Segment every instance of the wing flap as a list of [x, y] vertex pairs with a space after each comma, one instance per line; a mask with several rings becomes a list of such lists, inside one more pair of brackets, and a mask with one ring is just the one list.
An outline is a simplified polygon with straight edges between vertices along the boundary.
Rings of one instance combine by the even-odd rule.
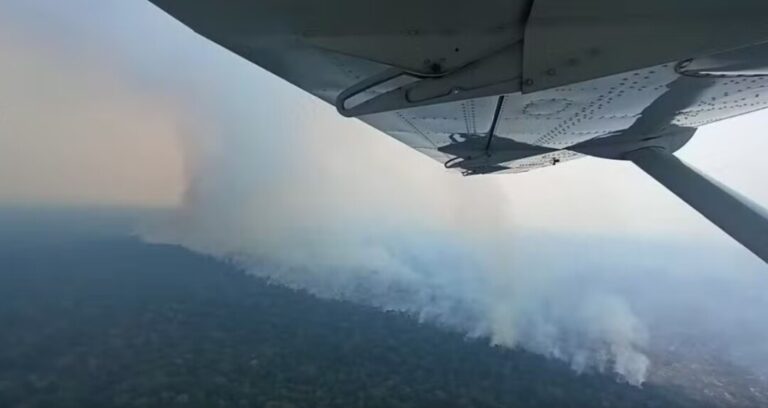
[[760, 0], [700, 0], [696, 1], [682, 0], [535, 0], [525, 32], [524, 75], [523, 92], [532, 92], [642, 68], [668, 63], [768, 41], [768, 2]]

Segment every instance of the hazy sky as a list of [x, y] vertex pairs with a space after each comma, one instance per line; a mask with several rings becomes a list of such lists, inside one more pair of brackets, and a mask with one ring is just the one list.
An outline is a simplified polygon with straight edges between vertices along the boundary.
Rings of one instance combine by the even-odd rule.
[[14, 203], [26, 202], [71, 204], [170, 205], [176, 204], [184, 185], [181, 152], [178, 142], [175, 106], [160, 93], [151, 92], [132, 85], [113, 64], [115, 59], [88, 54], [83, 47], [60, 46], [52, 34], [36, 31], [36, 25], [45, 21], [27, 20], [32, 17], [13, 13], [13, 5], [4, 1], [0, 18], [0, 82], [0, 201]]
[[[465, 178], [358, 121], [339, 117], [333, 108], [200, 37], [143, 0], [8, 0], [0, 2], [0, 179], [0, 203], [158, 206], [176, 208], [167, 224], [148, 227], [146, 236], [237, 260], [257, 274], [325, 296], [344, 297], [417, 313], [424, 319], [449, 324], [507, 346], [519, 346], [570, 361], [576, 367], [604, 364], [637, 384], [647, 376], [648, 359], [643, 352], [663, 334], [686, 327], [733, 346], [728, 350], [768, 371], [768, 322], [761, 312], [768, 307], [768, 267], [628, 162], [583, 159], [524, 174]], [[767, 145], [768, 113], [758, 113], [702, 128], [679, 156], [758, 202], [768, 204], [768, 162], [759, 155]]]
[[[144, 1], [69, 1], [66, 8], [54, 0], [6, 1], [0, 5], [0, 55], [5, 62], [0, 69], [0, 201], [168, 205], [176, 205], [186, 183], [181, 139], [190, 126], [220, 127], [220, 109], [237, 109], [239, 104], [270, 109], [269, 121], [240, 131], [264, 133], [253, 137], [277, 137], [286, 122], [298, 119], [287, 102], [283, 112], [264, 106], [263, 101], [291, 97], [335, 127], [334, 131], [363, 133], [367, 143], [359, 143], [354, 154], [361, 157], [383, 156], [380, 146], [398, 143], [374, 130], [339, 117], [319, 102], [197, 36]], [[673, 234], [718, 240], [721, 233], [630, 164], [586, 159], [526, 174], [492, 177], [509, 199], [508, 209], [516, 224], [552, 229], [606, 230], [640, 234]], [[679, 154], [718, 179], [760, 202], [768, 202], [768, 190], [761, 179], [768, 169], [768, 163], [750, 154], [764, 148], [767, 113], [759, 113], [704, 128]], [[435, 177], [459, 177], [443, 171], [439, 165], [398, 146], [388, 147], [389, 159], [400, 167], [411, 166], [410, 172], [428, 171]]]

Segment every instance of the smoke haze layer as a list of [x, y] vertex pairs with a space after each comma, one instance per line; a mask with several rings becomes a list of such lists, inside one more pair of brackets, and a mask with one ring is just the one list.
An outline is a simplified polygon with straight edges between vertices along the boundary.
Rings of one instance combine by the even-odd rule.
[[[768, 307], [766, 267], [626, 164], [588, 160], [525, 175], [464, 178], [357, 121], [338, 118], [332, 108], [199, 37], [145, 2], [73, 1], [65, 10], [52, 0], [16, 1], [0, 5], [0, 16], [15, 15], [14, 24], [6, 25], [19, 45], [51, 56], [53, 64], [79, 63], [90, 72], [104, 72], [134, 92], [106, 92], [96, 105], [81, 104], [76, 108], [91, 114], [99, 106], [133, 107], [113, 110], [108, 117], [161, 125], [138, 127], [135, 134], [149, 141], [155, 135], [174, 139], [179, 151], [183, 194], [169, 218], [144, 224], [140, 231], [147, 240], [174, 243], [233, 261], [254, 274], [325, 297], [344, 298], [384, 308], [407, 311], [426, 322], [447, 326], [502, 346], [519, 347], [569, 362], [577, 370], [601, 370], [638, 386], [653, 372], [652, 354], [691, 334], [721, 346], [731, 360], [758, 370], [768, 369], [768, 321], [759, 311]], [[93, 86], [95, 75], [70, 75], [57, 81]], [[78, 131], [98, 137], [104, 128], [86, 127]], [[54, 114], [40, 104], [34, 113], [42, 118]]]

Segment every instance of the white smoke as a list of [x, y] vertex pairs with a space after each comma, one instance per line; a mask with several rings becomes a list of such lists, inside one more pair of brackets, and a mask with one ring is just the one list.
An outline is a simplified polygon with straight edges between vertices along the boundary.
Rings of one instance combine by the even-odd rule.
[[448, 326], [505, 347], [518, 347], [570, 362], [577, 371], [594, 370], [614, 373], [636, 386], [644, 382], [650, 362], [643, 352], [649, 334], [625, 300], [607, 291], [563, 286], [574, 277], [567, 269], [517, 259], [516, 250], [531, 250], [513, 226], [511, 203], [500, 187], [505, 177], [463, 178], [358, 122], [338, 119], [333, 110], [254, 70], [250, 74], [262, 77], [261, 88], [267, 96], [285, 95], [249, 109], [248, 119], [238, 118], [237, 123], [249, 131], [231, 130], [233, 121], [186, 126], [185, 140], [190, 160], [189, 187], [181, 208], [165, 224], [148, 229], [147, 239], [181, 244], [196, 250], [231, 259], [254, 274], [325, 297], [340, 298], [411, 313], [423, 321]]

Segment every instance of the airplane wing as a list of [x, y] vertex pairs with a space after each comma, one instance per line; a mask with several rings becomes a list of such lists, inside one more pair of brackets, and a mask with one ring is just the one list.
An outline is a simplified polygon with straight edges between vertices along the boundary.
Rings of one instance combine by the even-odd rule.
[[[557, 164], [586, 155], [633, 161], [678, 195], [682, 192], [664, 175], [686, 171], [683, 163], [629, 154], [638, 150], [673, 153], [693, 136], [698, 126], [768, 107], [768, 2], [761, 0], [436, 0], [227, 0], [150, 0], [200, 34], [333, 105], [344, 116], [355, 117], [445, 165], [466, 175], [525, 171]], [[768, 262], [768, 221], [758, 212], [745, 211], [735, 226], [722, 220], [734, 218], [718, 206], [703, 211], [704, 196], [729, 195], [728, 191], [718, 188], [685, 200]], [[736, 231], [763, 226], [744, 237]], [[753, 208], [736, 197], [734, 206]]]

